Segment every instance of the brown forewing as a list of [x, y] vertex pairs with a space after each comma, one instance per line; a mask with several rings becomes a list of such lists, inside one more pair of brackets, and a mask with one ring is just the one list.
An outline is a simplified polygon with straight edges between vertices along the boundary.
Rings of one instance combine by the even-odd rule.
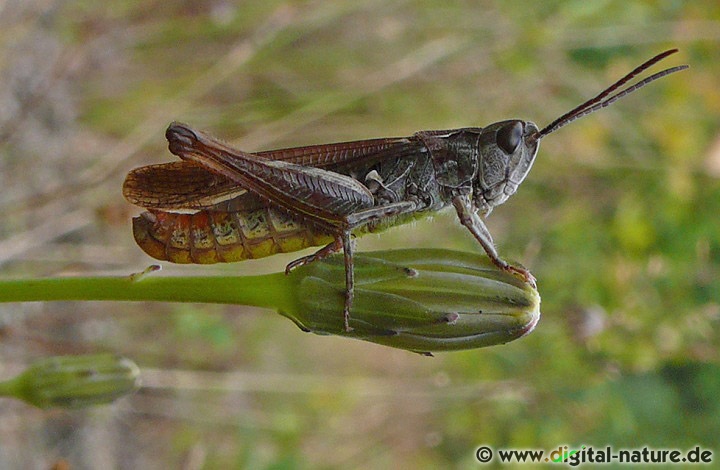
[[[146, 208], [173, 211], [190, 211], [206, 209], [228, 212], [258, 209], [274, 205], [260, 198], [237, 183], [192, 161], [181, 161], [142, 167], [129, 172], [123, 187], [123, 194], [130, 203]], [[395, 159], [410, 156], [421, 150], [421, 144], [414, 138], [383, 138], [330, 144], [324, 144], [273, 150], [249, 154], [261, 159], [280, 161], [349, 174], [356, 168], [366, 167], [384, 159]]]

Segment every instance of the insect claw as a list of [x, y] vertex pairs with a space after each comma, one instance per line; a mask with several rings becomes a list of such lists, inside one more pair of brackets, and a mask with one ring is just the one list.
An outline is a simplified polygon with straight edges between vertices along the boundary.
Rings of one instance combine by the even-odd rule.
[[536, 284], [536, 279], [527, 269], [510, 265], [508, 265], [502, 269], [504, 269], [517, 276], [521, 278], [525, 282], [531, 285], [532, 288], [536, 289], [537, 285]]
[[514, 266], [499, 258], [495, 258], [491, 256], [491, 261], [499, 268], [516, 276], [517, 277], [521, 278], [524, 282], [529, 284], [532, 288], [536, 289], [536, 278], [532, 275], [530, 271], [522, 267]]
[[344, 317], [344, 331], [348, 333], [353, 331], [355, 329], [351, 327], [350, 328], [349, 323], [350, 315], [348, 310], [346, 308], [343, 313]]
[[302, 265], [306, 264], [306, 262], [304, 258], [300, 258], [300, 259], [295, 260], [288, 264], [285, 269], [285, 275], [289, 275], [292, 270]]
[[136, 282], [141, 280], [151, 273], [161, 270], [161, 265], [154, 264], [149, 266], [140, 272], [130, 274], [129, 278], [131, 282]]

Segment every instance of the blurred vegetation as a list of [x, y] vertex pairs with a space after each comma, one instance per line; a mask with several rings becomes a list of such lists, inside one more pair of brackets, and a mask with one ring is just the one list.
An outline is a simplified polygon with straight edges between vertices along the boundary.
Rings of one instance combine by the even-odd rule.
[[[125, 172], [134, 166], [170, 160], [162, 134], [171, 120], [187, 121], [248, 150], [395, 135], [409, 135], [418, 130], [476, 126], [514, 117], [546, 124], [656, 53], [675, 46], [682, 50], [666, 64], [690, 63], [691, 70], [664, 79], [544, 140], [535, 166], [515, 197], [494, 211], [488, 222], [501, 254], [527, 265], [538, 279], [543, 316], [532, 335], [504, 346], [427, 358], [366, 343], [303, 334], [288, 321], [259, 310], [201, 306], [70, 303], [2, 306], [0, 368], [10, 378], [35, 357], [106, 350], [133, 358], [141, 366], [144, 388], [133, 397], [91, 412], [45, 413], [14, 402], [0, 401], [0, 467], [45, 467], [61, 458], [78, 467], [317, 468], [473, 467], [478, 445], [555, 449], [559, 446], [716, 448], [720, 433], [718, 331], [720, 303], [720, 4], [713, 0], [492, 2], [372, 1], [74, 1], [13, 0], [0, 9], [0, 182], [0, 258], [5, 276], [138, 271], [150, 262], [132, 243], [129, 218], [136, 212], [121, 199], [120, 188]], [[419, 246], [480, 250], [451, 213], [360, 240], [359, 250]], [[293, 255], [215, 267], [163, 266], [174, 274], [280, 271]]]

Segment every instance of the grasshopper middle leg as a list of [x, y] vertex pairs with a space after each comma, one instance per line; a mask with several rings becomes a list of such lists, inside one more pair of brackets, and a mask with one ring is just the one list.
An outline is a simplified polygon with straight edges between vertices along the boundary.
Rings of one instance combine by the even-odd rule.
[[353, 252], [351, 230], [345, 230], [332, 242], [311, 255], [300, 258], [288, 264], [285, 271], [287, 275], [292, 270], [296, 268], [325, 258], [337, 252], [342, 248], [344, 252], [345, 274], [345, 285], [346, 283], [343, 315], [343, 320], [344, 330], [349, 333], [353, 329], [349, 326], [350, 312], [354, 295], [354, 275]]
[[348, 332], [353, 331], [349, 324], [350, 314], [354, 296], [354, 250], [352, 236], [352, 231], [377, 219], [417, 209], [417, 203], [413, 201], [402, 201], [355, 212], [343, 218], [343, 226], [339, 229], [334, 241], [313, 254], [298, 259], [286, 265], [286, 274], [296, 268], [324, 258], [339, 251], [342, 247], [344, 253], [345, 279], [346, 288], [343, 315], [344, 330]]

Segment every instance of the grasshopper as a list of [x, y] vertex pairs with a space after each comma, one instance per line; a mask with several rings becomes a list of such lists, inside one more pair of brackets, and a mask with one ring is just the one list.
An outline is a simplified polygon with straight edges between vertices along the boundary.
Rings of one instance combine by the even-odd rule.
[[127, 174], [122, 194], [130, 202], [148, 210], [132, 220], [135, 242], [152, 257], [177, 263], [210, 263], [235, 261], [297, 251], [312, 246], [324, 246], [318, 251], [288, 264], [285, 272], [344, 250], [345, 280], [343, 327], [349, 332], [354, 288], [353, 237], [382, 230], [453, 206], [461, 224], [469, 230], [495, 265], [534, 285], [535, 280], [526, 268], [511, 265], [500, 258], [483, 219], [513, 194], [528, 174], [537, 154], [540, 140], [569, 123], [605, 107], [657, 79], [688, 68], [686, 64], [665, 69], [617, 92], [622, 86], [650, 67], [678, 50], [674, 48], [649, 59], [596, 96], [579, 105], [541, 129], [533, 122], [516, 119], [500, 121], [483, 127], [422, 131], [408, 137], [384, 138], [290, 148], [250, 153], [232, 148], [221, 141], [181, 123], [171, 123], [166, 132], [170, 151], [182, 161], [140, 167]]

